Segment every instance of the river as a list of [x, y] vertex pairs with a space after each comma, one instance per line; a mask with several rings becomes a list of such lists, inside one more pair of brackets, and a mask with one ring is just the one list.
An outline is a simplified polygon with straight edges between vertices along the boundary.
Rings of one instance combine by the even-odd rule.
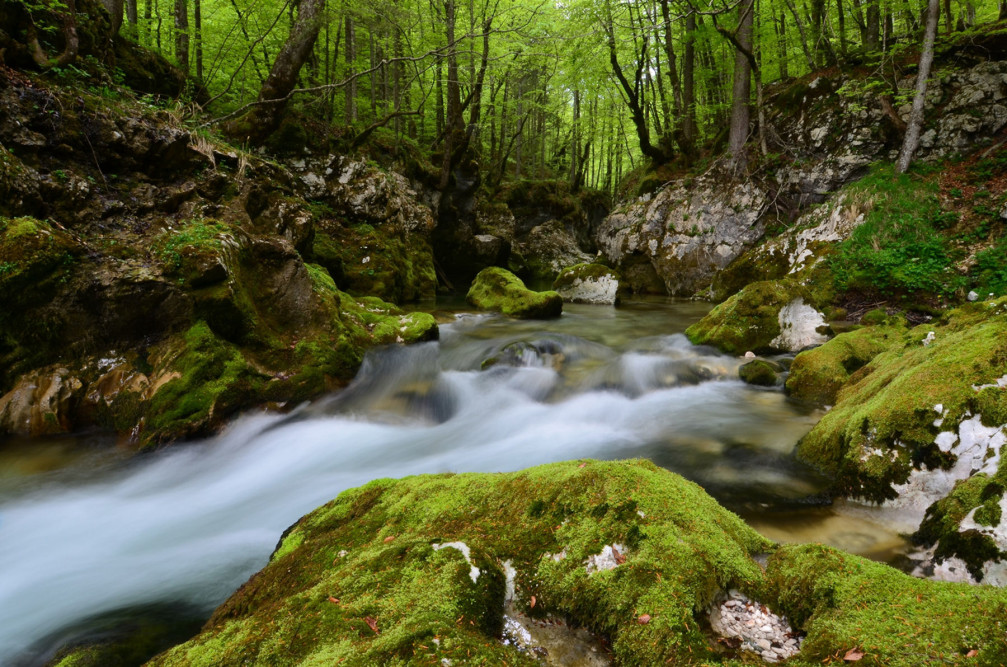
[[821, 541], [884, 561], [905, 552], [903, 540], [867, 507], [822, 504], [823, 480], [791, 456], [795, 444], [822, 414], [790, 402], [781, 391], [750, 387], [737, 380], [738, 359], [691, 345], [681, 332], [709, 308], [695, 302], [639, 301], [618, 308], [568, 305], [562, 318], [552, 321], [516, 321], [494, 315], [439, 310], [441, 341], [372, 351], [349, 388], [284, 415], [245, 414], [214, 440], [177, 445], [149, 456], [126, 457], [101, 435], [0, 446], [0, 664], [42, 665], [61, 644], [110, 632], [124, 623], [148, 616], [183, 637], [268, 559], [283, 530], [298, 518], [346, 489], [375, 478], [450, 471], [509, 471], [566, 459], [646, 457], [693, 480], [773, 540]]

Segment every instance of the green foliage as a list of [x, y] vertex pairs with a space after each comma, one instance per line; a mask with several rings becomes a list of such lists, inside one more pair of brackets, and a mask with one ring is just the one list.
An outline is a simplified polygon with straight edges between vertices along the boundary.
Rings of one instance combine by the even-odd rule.
[[876, 291], [886, 294], [921, 292], [936, 294], [951, 294], [963, 286], [965, 281], [954, 271], [955, 250], [940, 230], [949, 226], [949, 215], [941, 210], [934, 181], [910, 174], [895, 175], [890, 166], [880, 166], [850, 189], [854, 192], [871, 196], [872, 204], [863, 224], [856, 228], [849, 238], [840, 244], [830, 262], [837, 290], [843, 291], [855, 289]]

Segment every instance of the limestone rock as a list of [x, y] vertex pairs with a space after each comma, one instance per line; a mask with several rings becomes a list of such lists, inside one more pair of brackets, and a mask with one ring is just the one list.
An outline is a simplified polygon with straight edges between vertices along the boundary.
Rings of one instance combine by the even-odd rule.
[[618, 272], [599, 264], [579, 264], [564, 269], [553, 283], [553, 289], [559, 293], [565, 302], [614, 305], [618, 302], [620, 278]]

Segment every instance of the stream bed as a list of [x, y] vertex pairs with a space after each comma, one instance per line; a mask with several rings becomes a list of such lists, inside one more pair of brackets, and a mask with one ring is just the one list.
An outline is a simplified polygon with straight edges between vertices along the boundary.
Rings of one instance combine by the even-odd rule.
[[563, 317], [553, 321], [516, 321], [494, 315], [440, 309], [441, 341], [372, 351], [349, 388], [283, 415], [246, 414], [216, 438], [128, 458], [105, 436], [0, 443], [0, 664], [43, 665], [60, 645], [115, 632], [125, 621], [150, 618], [182, 639], [266, 561], [285, 527], [346, 489], [376, 478], [451, 471], [510, 471], [548, 462], [580, 458], [617, 459], [643, 456], [696, 482], [770, 538], [779, 541], [819, 541], [890, 563], [908, 550], [899, 529], [869, 506], [823, 503], [824, 480], [792, 457], [793, 447], [822, 414], [789, 401], [781, 391], [749, 387], [737, 379], [738, 359], [690, 344], [681, 332], [710, 308], [705, 303], [661, 301], [634, 301], [619, 308], [567, 305]]

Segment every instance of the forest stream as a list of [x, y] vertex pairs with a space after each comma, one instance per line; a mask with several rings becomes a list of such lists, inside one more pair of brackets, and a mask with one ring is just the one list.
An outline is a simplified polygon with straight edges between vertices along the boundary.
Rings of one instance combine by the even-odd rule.
[[196, 631], [211, 610], [266, 563], [283, 530], [302, 515], [347, 489], [377, 478], [452, 471], [512, 471], [547, 462], [583, 458], [612, 459], [645, 457], [696, 482], [766, 535], [777, 541], [819, 541], [890, 563], [907, 550], [896, 521], [880, 525], [876, 508], [851, 504], [824, 505], [820, 492], [825, 483], [791, 456], [795, 444], [822, 414], [790, 402], [780, 390], [749, 387], [736, 378], [740, 359], [690, 344], [681, 332], [710, 308], [705, 303], [637, 301], [618, 308], [568, 305], [561, 319], [523, 322], [492, 315], [439, 310], [441, 341], [373, 350], [349, 388], [284, 415], [247, 414], [214, 439], [129, 459], [106, 438], [96, 436], [0, 448], [0, 647], [0, 664], [43, 664], [61, 644], [101, 634], [115, 619], [168, 618], [182, 636]]

